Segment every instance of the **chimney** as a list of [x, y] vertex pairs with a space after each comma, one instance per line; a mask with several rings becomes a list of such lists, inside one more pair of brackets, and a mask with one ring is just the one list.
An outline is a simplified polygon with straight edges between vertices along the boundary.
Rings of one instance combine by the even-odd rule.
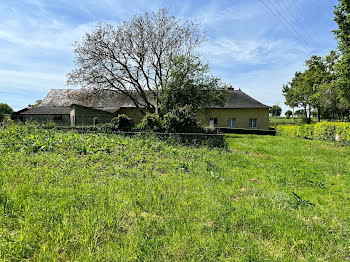
[[231, 84], [230, 87], [227, 89], [231, 90], [235, 90], [234, 89]]

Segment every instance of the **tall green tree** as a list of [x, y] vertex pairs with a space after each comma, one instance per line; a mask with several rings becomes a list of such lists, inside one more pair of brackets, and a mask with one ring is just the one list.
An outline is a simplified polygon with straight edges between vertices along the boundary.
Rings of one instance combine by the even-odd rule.
[[271, 115], [272, 116], [280, 116], [282, 112], [282, 108], [277, 105], [273, 105], [270, 109], [269, 112]]
[[5, 114], [11, 114], [13, 113], [13, 109], [7, 104], [3, 103], [0, 103], [0, 113]]
[[294, 108], [298, 106], [298, 102], [297, 101], [295, 87], [291, 85], [291, 82], [283, 86], [282, 89], [282, 93], [285, 97], [285, 104], [291, 107], [293, 111], [293, 121], [295, 125], [295, 121]]
[[304, 112], [303, 116], [304, 115], [308, 124], [311, 122], [311, 112], [312, 106], [310, 102], [311, 101], [310, 97], [312, 93], [312, 89], [311, 87], [310, 80], [306, 73], [296, 72], [294, 77], [291, 82], [283, 86], [282, 92], [285, 97], [286, 101], [286, 105], [291, 106], [294, 111], [294, 107], [298, 107], [303, 108]]
[[334, 16], [335, 14], [334, 20], [338, 25], [338, 29], [333, 31], [338, 41], [338, 48], [341, 55], [339, 60], [336, 66], [337, 75], [337, 79], [336, 83], [339, 88], [340, 95], [344, 102], [350, 105], [350, 36], [350, 0], [339, 0], [339, 4], [335, 7]]
[[[311, 123], [311, 115], [312, 109], [316, 109], [318, 120], [319, 122], [322, 114], [326, 113], [334, 118], [339, 118], [339, 115], [345, 112], [344, 107], [340, 101], [338, 88], [336, 84], [336, 79], [335, 66], [338, 59], [338, 55], [335, 51], [331, 51], [329, 55], [325, 57], [315, 56], [315, 55], [305, 62], [307, 67], [304, 72], [297, 72], [291, 83], [283, 86], [282, 92], [286, 99], [286, 104], [292, 107], [295, 106], [303, 108], [305, 114], [303, 114], [307, 121], [307, 123]], [[332, 112], [330, 115], [330, 109]]]
[[293, 116], [293, 112], [291, 110], [287, 110], [285, 113], [285, 116], [289, 118], [292, 114]]
[[341, 95], [340, 87], [337, 83], [337, 78], [338, 78], [336, 69], [339, 57], [339, 54], [335, 51], [331, 51], [329, 55], [325, 57], [324, 61], [326, 65], [326, 77], [320, 87], [321, 97], [322, 112], [321, 113], [323, 118], [343, 120], [347, 116], [349, 115], [349, 107], [344, 99]]
[[208, 64], [203, 64], [199, 56], [187, 56], [182, 55], [171, 57], [170, 77], [167, 80], [167, 85], [164, 87], [162, 96], [160, 98], [161, 110], [162, 114], [166, 113], [185, 106], [190, 106], [193, 110], [197, 110], [199, 108], [207, 108], [219, 105], [223, 106], [227, 99], [227, 86], [221, 82], [219, 78], [213, 77], [210, 73]]
[[[317, 110], [318, 121], [320, 121], [322, 104], [322, 85], [328, 83], [329, 75], [327, 71], [327, 66], [325, 62], [325, 59], [319, 56], [313, 55], [310, 59], [306, 61], [307, 70], [303, 73], [304, 75], [304, 83], [303, 88], [305, 89], [300, 91], [307, 96], [308, 101], [310, 105], [309, 109], [313, 108]], [[309, 113], [310, 114], [311, 110]]]

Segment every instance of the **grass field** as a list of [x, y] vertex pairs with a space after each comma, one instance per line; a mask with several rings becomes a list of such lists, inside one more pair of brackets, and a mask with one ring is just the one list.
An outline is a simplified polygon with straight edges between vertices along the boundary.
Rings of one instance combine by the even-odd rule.
[[110, 135], [80, 134], [13, 125], [0, 130], [0, 260], [9, 261], [37, 260], [44, 261], [60, 260], [65, 261], [304, 261], [342, 261], [350, 259], [350, 149], [323, 142], [281, 137], [246, 135], [231, 135], [227, 137], [228, 149], [216, 149], [187, 147], [159, 140], [151, 136], [129, 138]]
[[[279, 125], [293, 125], [294, 123], [293, 117], [292, 117], [288, 119], [285, 117], [271, 117], [270, 115], [269, 119], [270, 123], [270, 127], [275, 127]], [[305, 120], [301, 117], [296, 117], [295, 120], [295, 125], [300, 125], [305, 124]], [[311, 120], [311, 124], [313, 124], [317, 123], [317, 118], [312, 117]]]

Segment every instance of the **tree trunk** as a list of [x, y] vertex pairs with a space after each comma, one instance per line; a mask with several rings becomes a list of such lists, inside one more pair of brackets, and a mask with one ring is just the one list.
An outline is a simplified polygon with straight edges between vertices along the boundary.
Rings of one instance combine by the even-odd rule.
[[321, 112], [319, 105], [317, 109], [318, 118], [318, 122], [320, 122], [321, 118], [321, 115], [319, 114], [321, 114], [320, 110]]
[[310, 124], [310, 120], [308, 116], [307, 107], [306, 105], [304, 108], [304, 112], [307, 124]]
[[294, 111], [294, 107], [292, 108], [293, 114], [293, 125], [295, 125], [295, 118]]
[[307, 124], [311, 124], [311, 108], [309, 105], [309, 112]]

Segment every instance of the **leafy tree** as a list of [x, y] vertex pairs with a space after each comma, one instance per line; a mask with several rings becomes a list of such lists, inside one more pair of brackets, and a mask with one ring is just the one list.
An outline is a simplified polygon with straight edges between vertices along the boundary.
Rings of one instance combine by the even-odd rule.
[[299, 110], [301, 109], [297, 110], [296, 109], [295, 114], [297, 116], [304, 116], [305, 114], [305, 110]]
[[118, 130], [125, 131], [129, 131], [131, 130], [133, 126], [131, 118], [124, 114], [121, 114], [116, 117], [114, 117], [111, 121], [112, 125], [113, 123], [113, 128]]
[[280, 116], [282, 112], [281, 106], [280, 108], [278, 105], [274, 105], [270, 108], [269, 112], [271, 115], [272, 116]]
[[11, 114], [13, 113], [13, 109], [7, 104], [3, 103], [0, 103], [0, 113], [5, 114]]
[[291, 82], [286, 85], [283, 86], [283, 88], [282, 92], [286, 99], [286, 104], [292, 106], [294, 111], [294, 107], [299, 107], [303, 108], [304, 111], [303, 116], [305, 116], [307, 123], [311, 122], [310, 114], [311, 110], [310, 97], [310, 93], [311, 88], [310, 87], [310, 83], [308, 83], [307, 78], [304, 73], [298, 72], [296, 72], [294, 77]]
[[315, 108], [317, 111], [318, 121], [320, 121], [321, 108], [322, 106], [321, 102], [322, 94], [321, 89], [321, 85], [328, 83], [328, 80], [330, 77], [327, 71], [327, 66], [323, 57], [313, 55], [310, 59], [306, 61], [307, 70], [305, 70], [304, 75], [304, 90], [302, 90], [303, 94], [307, 96], [308, 101], [310, 105], [309, 108], [309, 118], [312, 114], [311, 107]]
[[4, 114], [0, 112], [0, 123], [2, 123], [3, 122], [5, 118]]
[[294, 111], [294, 108], [298, 106], [298, 102], [297, 100], [295, 86], [292, 86], [292, 83], [287, 83], [289, 84], [283, 85], [282, 89], [282, 93], [285, 97], [285, 104], [291, 107], [292, 107], [293, 113], [293, 121], [295, 125]]
[[196, 114], [191, 105], [185, 105], [185, 106], [174, 108], [171, 112], [166, 114], [164, 117], [164, 126], [167, 132], [192, 132], [190, 131], [197, 127], [197, 122], [198, 120]]
[[43, 102], [43, 100], [36, 100], [34, 104], [29, 104], [28, 107], [33, 108], [35, 108]]
[[334, 12], [335, 16], [334, 20], [338, 25], [338, 29], [333, 31], [335, 35], [338, 40], [338, 48], [341, 55], [339, 60], [336, 66], [337, 75], [338, 77], [336, 83], [339, 88], [340, 95], [345, 102], [349, 105], [350, 103], [350, 37], [349, 39], [350, 31], [350, 4], [348, 0], [339, 0], [339, 3], [336, 7]]
[[161, 104], [161, 110], [163, 113], [170, 112], [176, 109], [178, 111], [180, 107], [190, 106], [193, 111], [197, 110], [199, 108], [206, 108], [218, 105], [223, 106], [227, 99], [227, 87], [221, 83], [219, 79], [214, 77], [210, 74], [208, 64], [203, 64], [198, 56], [186, 56], [182, 55], [180, 56], [176, 56], [171, 58], [170, 76], [164, 89], [160, 100]]
[[285, 116], [291, 117], [289, 116], [293, 115], [292, 111], [291, 110], [287, 110], [285, 113]]
[[334, 50], [329, 55], [324, 58], [319, 56], [312, 56], [306, 63], [307, 69], [303, 72], [297, 72], [291, 82], [283, 86], [282, 92], [286, 99], [286, 104], [290, 106], [294, 109], [295, 106], [304, 108], [304, 115], [308, 124], [311, 122], [312, 109], [316, 109], [319, 122], [321, 118], [321, 112], [324, 112], [326, 105], [330, 100], [330, 98], [337, 99], [336, 90], [334, 90], [334, 82], [335, 78], [334, 67], [338, 56]]
[[137, 108], [144, 114], [148, 111], [159, 114], [161, 99], [164, 89], [168, 84], [168, 80], [172, 79], [173, 66], [172, 62], [177, 61], [170, 58], [180, 55], [191, 57], [196, 49], [206, 38], [197, 24], [193, 22], [184, 22], [172, 16], [168, 16], [166, 9], [161, 9], [157, 13], [137, 15], [117, 26], [105, 23], [99, 23], [95, 31], [86, 34], [81, 44], [77, 43], [74, 50], [78, 69], [73, 70], [67, 77], [67, 83], [71, 85], [78, 85], [99, 90], [106, 89], [122, 93], [131, 99]]
[[138, 125], [137, 127], [141, 130], [148, 131], [156, 132], [160, 132], [163, 131], [163, 126], [162, 119], [156, 114], [152, 114], [148, 112], [146, 114]]

